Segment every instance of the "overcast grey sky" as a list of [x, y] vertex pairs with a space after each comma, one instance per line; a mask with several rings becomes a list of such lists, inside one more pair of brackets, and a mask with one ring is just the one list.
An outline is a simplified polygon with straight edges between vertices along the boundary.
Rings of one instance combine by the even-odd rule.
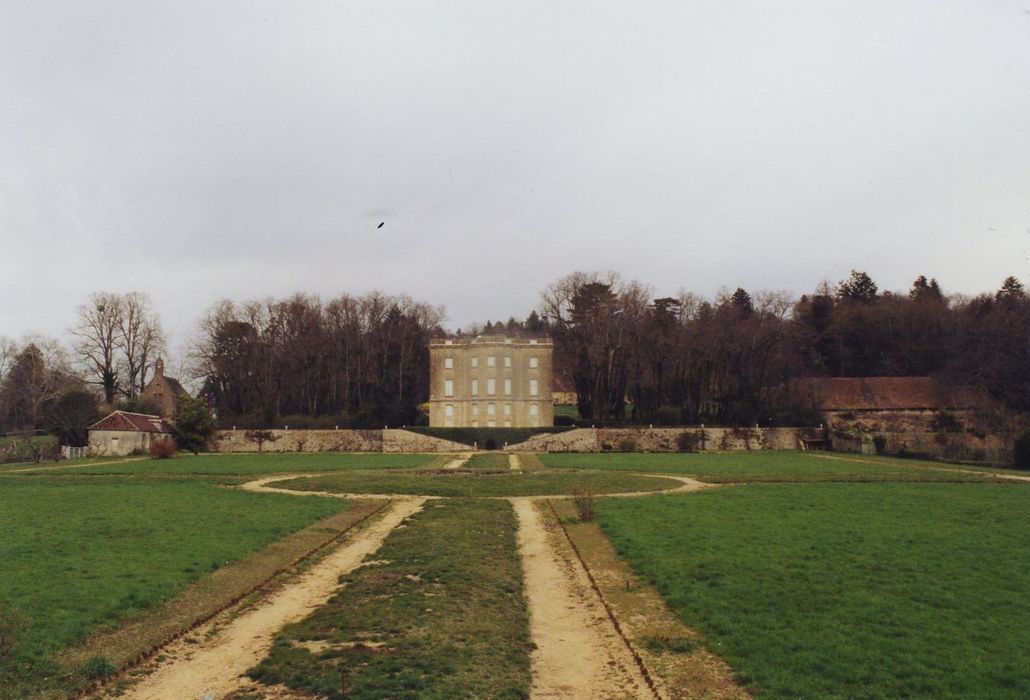
[[218, 299], [384, 290], [447, 306], [450, 327], [528, 313], [545, 284], [573, 270], [616, 270], [667, 295], [682, 289], [710, 295], [721, 286], [809, 291], [822, 279], [840, 280], [853, 268], [864, 269], [885, 289], [906, 289], [918, 274], [936, 275], [946, 292], [992, 291], [1010, 273], [1030, 283], [1030, 1], [838, 2], [482, 2], [59, 2], [6, 0], [0, 10], [0, 333], [13, 338], [33, 330], [60, 336], [93, 290], [149, 292], [177, 348], [207, 307]]

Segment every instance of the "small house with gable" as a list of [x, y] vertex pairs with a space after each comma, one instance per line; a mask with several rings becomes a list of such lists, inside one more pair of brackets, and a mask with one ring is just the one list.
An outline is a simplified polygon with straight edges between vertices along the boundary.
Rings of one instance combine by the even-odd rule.
[[173, 426], [159, 416], [116, 410], [88, 428], [88, 444], [90, 452], [95, 455], [112, 456], [122, 456], [130, 454], [135, 451], [148, 452], [152, 444], [158, 441], [173, 440]]

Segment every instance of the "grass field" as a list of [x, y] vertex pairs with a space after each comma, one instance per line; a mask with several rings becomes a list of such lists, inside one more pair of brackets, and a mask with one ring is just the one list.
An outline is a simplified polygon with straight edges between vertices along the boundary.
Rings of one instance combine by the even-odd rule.
[[[341, 470], [395, 469], [425, 467], [441, 460], [438, 456], [422, 454], [339, 453], [264, 453], [260, 454], [218, 454], [194, 456], [181, 454], [173, 459], [146, 459], [116, 463], [101, 459], [94, 466], [80, 461], [68, 465], [67, 473], [88, 475], [95, 474], [113, 475], [119, 474], [238, 475], [259, 475], [275, 473], [332, 471]], [[38, 473], [55, 474], [65, 469], [48, 469]], [[59, 468], [65, 463], [58, 463]]]
[[17, 477], [5, 477], [0, 484], [0, 604], [17, 611], [25, 625], [16, 659], [1, 671], [8, 676], [0, 685], [11, 692], [15, 679], [29, 687], [55, 674], [54, 654], [92, 633], [114, 627], [123, 620], [182, 592], [188, 584], [289, 534], [348, 506], [338, 499], [300, 499], [269, 494], [252, 494], [218, 488], [198, 481], [101, 480]]
[[379, 563], [361, 568], [343, 579], [344, 586], [329, 603], [279, 635], [268, 658], [250, 673], [254, 678], [337, 699], [392, 698], [527, 698], [530, 680], [528, 615], [521, 591], [522, 577], [515, 539], [515, 520], [510, 504], [500, 501], [427, 502], [426, 509], [389, 537], [376, 557]]
[[710, 649], [723, 656], [761, 698], [868, 698], [923, 697], [946, 698], [1024, 698], [1030, 696], [1030, 542], [1030, 488], [1020, 484], [881, 484], [753, 485], [678, 496], [601, 501], [597, 518], [617, 549], [643, 577], [653, 583], [686, 623], [705, 634]]
[[925, 481], [973, 482], [993, 479], [987, 474], [972, 474], [955, 471], [955, 466], [934, 463], [868, 458], [856, 455], [837, 455], [788, 451], [765, 451], [761, 452], [682, 453], [569, 453], [541, 454], [540, 459], [547, 467], [680, 474], [715, 483], [803, 481]]
[[662, 490], [680, 486], [679, 482], [669, 479], [610, 472], [539, 472], [519, 473], [506, 470], [502, 473], [459, 471], [426, 475], [419, 475], [401, 472], [389, 473], [353, 472], [273, 482], [272, 486], [288, 489], [358, 494], [366, 493], [428, 495], [450, 497], [499, 497], [553, 495], [570, 494], [577, 490], [594, 492], [598, 494], [609, 493]]
[[504, 453], [479, 453], [473, 455], [464, 466], [465, 469], [483, 471], [506, 471], [510, 469], [509, 456]]

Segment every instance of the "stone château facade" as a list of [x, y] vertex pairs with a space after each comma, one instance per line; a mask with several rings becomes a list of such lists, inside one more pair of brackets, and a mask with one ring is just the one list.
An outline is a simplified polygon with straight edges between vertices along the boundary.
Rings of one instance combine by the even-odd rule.
[[553, 425], [552, 377], [553, 373], [553, 344], [549, 338], [511, 338], [503, 336], [486, 335], [469, 338], [442, 339], [430, 341], [430, 427], [544, 427]]

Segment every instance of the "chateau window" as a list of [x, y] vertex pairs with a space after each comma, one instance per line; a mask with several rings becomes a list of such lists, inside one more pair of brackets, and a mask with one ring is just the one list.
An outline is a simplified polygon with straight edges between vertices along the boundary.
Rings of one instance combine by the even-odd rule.
[[530, 426], [534, 427], [538, 426], [539, 422], [539, 412], [537, 403], [531, 403], [529, 409]]
[[539, 383], [537, 379], [531, 379], [529, 382], [529, 392], [530, 396], [537, 396], [539, 392], [538, 391], [538, 383]]
[[471, 359], [471, 367], [474, 368], [478, 368], [478, 360], [479, 360], [478, 356], [473, 356]]
[[495, 356], [488, 356], [487, 359], [487, 368], [491, 368], [495, 367]]
[[538, 358], [534, 357], [530, 357], [532, 358], [529, 358], [529, 367], [532, 368], [537, 368], [538, 366]]
[[488, 403], [487, 408], [487, 415], [490, 416], [494, 416], [496, 412], [494, 403]]
[[475, 396], [478, 395], [479, 388], [478, 379], [471, 379], [471, 395]]
[[444, 365], [445, 369], [453, 369], [454, 363], [453, 358], [451, 357], [446, 357], [445, 360]]
[[446, 379], [444, 382], [444, 394], [446, 397], [450, 397], [454, 395], [453, 379]]
[[504, 394], [510, 396], [512, 393], [512, 379], [504, 379]]
[[445, 417], [445, 427], [454, 427], [454, 408], [452, 404], [446, 404], [444, 413]]
[[487, 423], [487, 427], [491, 427], [491, 428], [496, 426], [496, 421], [494, 420], [488, 420]]
[[471, 427], [475, 428], [480, 426], [478, 420], [474, 419], [471, 422]]
[[487, 378], [487, 394], [491, 396], [495, 395], [496, 391], [496, 380], [493, 378]]
[[473, 403], [471, 406], [471, 413], [474, 417], [479, 415], [479, 412], [478, 403]]
[[511, 356], [505, 356], [504, 359], [504, 366], [509, 369], [512, 365], [512, 360]]
[[507, 416], [511, 416], [512, 412], [512, 406], [509, 402], [504, 405], [504, 415]]
[[537, 403], [531, 403], [529, 409], [529, 415], [534, 417], [538, 415], [539, 412]]

